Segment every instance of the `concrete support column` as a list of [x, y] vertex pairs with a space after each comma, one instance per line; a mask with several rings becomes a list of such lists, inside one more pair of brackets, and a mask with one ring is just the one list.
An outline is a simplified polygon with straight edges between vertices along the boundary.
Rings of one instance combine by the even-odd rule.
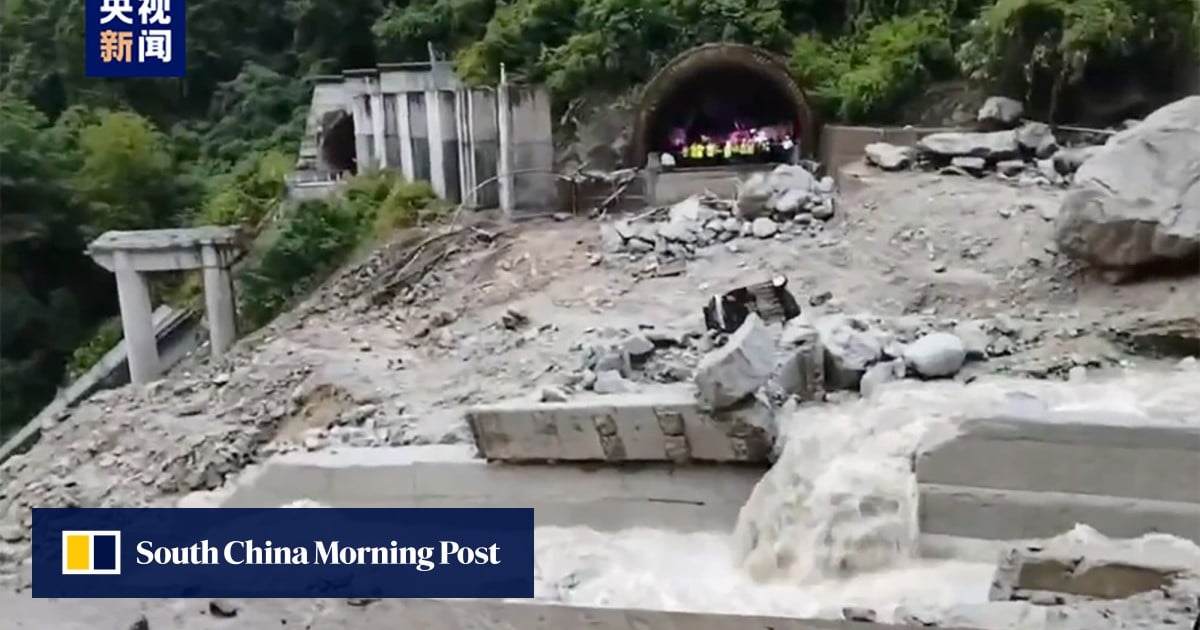
[[447, 190], [444, 166], [443, 150], [446, 139], [442, 122], [442, 112], [439, 90], [427, 90], [425, 96], [431, 170], [430, 174], [432, 187], [437, 195], [442, 198], [447, 198]]
[[131, 382], [137, 385], [149, 383], [159, 375], [159, 362], [148, 283], [145, 277], [135, 269], [128, 253], [123, 251], [114, 251], [113, 256], [114, 271], [116, 278], [124, 339]]
[[511, 216], [513, 208], [512, 139], [512, 116], [510, 94], [503, 65], [501, 71], [501, 78], [497, 93], [498, 132], [499, 142], [498, 183], [499, 204], [504, 216]]
[[395, 95], [396, 100], [397, 124], [397, 133], [400, 145], [401, 168], [405, 181], [415, 181], [415, 167], [413, 151], [413, 142], [408, 95], [405, 91]]
[[205, 244], [201, 250], [206, 309], [209, 330], [211, 355], [215, 358], [223, 356], [236, 339], [236, 319], [232, 275], [220, 251], [213, 245]]
[[355, 155], [358, 173], [363, 172], [373, 167], [374, 163], [371, 155], [369, 138], [371, 137], [373, 123], [365, 103], [365, 97], [357, 96], [351, 98], [352, 112], [355, 134]]
[[647, 165], [642, 175], [644, 186], [644, 198], [653, 204], [658, 204], [657, 193], [657, 185], [661, 168], [661, 156], [656, 152], [651, 152], [647, 158]]
[[382, 93], [378, 92], [379, 87], [376, 83], [374, 87], [376, 91], [370, 95], [369, 99], [372, 116], [372, 131], [374, 139], [374, 155], [375, 163], [381, 168], [388, 167], [387, 150], [385, 111]]

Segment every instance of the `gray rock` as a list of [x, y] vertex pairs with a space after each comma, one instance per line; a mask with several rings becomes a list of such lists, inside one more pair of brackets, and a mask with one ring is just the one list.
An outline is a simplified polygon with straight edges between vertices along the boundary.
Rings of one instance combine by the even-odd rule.
[[606, 346], [588, 346], [584, 348], [584, 368], [598, 372], [614, 370], [622, 374], [629, 374], [632, 368], [630, 355], [621, 346], [608, 345]]
[[697, 238], [697, 233], [700, 229], [700, 225], [696, 223], [684, 220], [673, 220], [671, 221], [657, 225], [657, 234], [665, 240], [688, 243], [695, 242]]
[[965, 361], [967, 352], [962, 340], [950, 333], [936, 332], [921, 337], [906, 347], [904, 353], [904, 362], [918, 374], [928, 378], [947, 377], [956, 374]]
[[776, 192], [793, 191], [799, 191], [807, 193], [815, 189], [817, 183], [812, 173], [798, 165], [780, 164], [773, 170], [768, 178], [768, 182], [772, 190]]
[[11, 524], [0, 524], [0, 541], [11, 543], [22, 541], [26, 538], [26, 531], [17, 525]]
[[1087, 146], [1062, 149], [1053, 154], [1052, 161], [1055, 171], [1060, 175], [1070, 175], [1074, 173], [1086, 162], [1102, 150], [1103, 146]]
[[758, 238], [769, 238], [778, 232], [778, 225], [772, 219], [765, 217], [759, 217], [752, 222], [752, 234]]
[[767, 204], [772, 195], [772, 189], [766, 175], [755, 173], [745, 180], [738, 180], [737, 185], [737, 191], [734, 209], [736, 216], [744, 220], [750, 220], [770, 213]]
[[904, 170], [911, 167], [916, 153], [912, 147], [893, 145], [884, 141], [867, 144], [864, 150], [866, 162], [883, 170], [890, 171]]
[[701, 199], [694, 195], [673, 205], [668, 211], [670, 222], [676, 222], [695, 223], [702, 224], [715, 216], [715, 211], [703, 203]]
[[1056, 167], [1053, 159], [1039, 159], [1036, 163], [1038, 173], [1052, 183], [1058, 183], [1062, 178]]
[[1002, 96], [992, 96], [987, 98], [979, 110], [976, 117], [977, 121], [1003, 127], [1012, 127], [1019, 121], [1024, 112], [1023, 104], [1017, 100]]
[[877, 362], [882, 355], [882, 343], [878, 335], [864, 322], [856, 318], [839, 315], [833, 315], [819, 319], [815, 324], [825, 357], [825, 379], [827, 388], [856, 390], [867, 368]]
[[808, 191], [796, 189], [791, 189], [774, 193], [772, 197], [768, 202], [768, 206], [777, 213], [787, 216], [791, 216], [803, 208], [810, 198]]
[[560, 388], [553, 386], [549, 386], [542, 388], [539, 394], [539, 400], [542, 402], [565, 402], [568, 398], [567, 394]]
[[647, 253], [653, 251], [655, 248], [654, 244], [640, 239], [632, 239], [626, 243], [626, 249], [633, 253]]
[[605, 224], [601, 226], [601, 245], [604, 252], [611, 253], [615, 253], [620, 251], [624, 248], [625, 240], [612, 225]]
[[951, 159], [951, 165], [974, 175], [980, 175], [985, 171], [987, 164], [986, 160], [982, 157], [966, 156], [958, 156]]
[[917, 149], [943, 158], [964, 157], [979, 157], [991, 160], [1000, 160], [1014, 158], [1020, 153], [1014, 130], [991, 132], [943, 132], [931, 134], [918, 141]]
[[813, 327], [789, 323], [786, 327], [779, 343], [782, 357], [779, 361], [770, 380], [774, 390], [786, 396], [795, 396], [804, 401], [819, 400], [824, 387], [824, 355], [819, 343], [819, 335]]
[[1038, 158], [1042, 159], [1050, 157], [1058, 149], [1057, 142], [1049, 125], [1039, 122], [1027, 122], [1015, 131], [1016, 139], [1019, 147], [1023, 150], [1034, 155]]
[[634, 334], [626, 338], [623, 343], [623, 350], [634, 360], [643, 360], [655, 351], [655, 344], [645, 336], [640, 334]]
[[632, 391], [636, 388], [634, 384], [622, 377], [621, 373], [615, 370], [604, 370], [596, 373], [596, 379], [592, 387], [593, 391], [599, 394], [609, 394], [622, 393]]
[[725, 345], [706, 354], [697, 366], [694, 378], [700, 402], [707, 408], [717, 410], [729, 408], [750, 395], [768, 381], [775, 367], [775, 341], [759, 317], [752, 313], [730, 337]]
[[956, 323], [952, 333], [962, 341], [967, 358], [978, 359], [985, 358], [990, 344], [990, 338], [981, 324], [976, 321]]
[[1127, 268], [1165, 262], [1189, 265], [1194, 272], [1200, 252], [1200, 96], [1191, 96], [1160, 108], [1135, 127], [1117, 134], [1078, 169], [1074, 181], [1078, 188], [1065, 198], [1055, 223], [1055, 239], [1060, 251], [1073, 258], [1104, 268]]
[[869, 367], [862, 376], [859, 386], [859, 390], [864, 397], [872, 397], [885, 384], [903, 379], [907, 373], [905, 362], [901, 359], [892, 359], [894, 360], [879, 362]]
[[1003, 175], [1011, 177], [1018, 175], [1025, 170], [1026, 166], [1025, 162], [1021, 160], [1006, 160], [996, 163], [996, 170]]
[[827, 220], [833, 217], [835, 210], [835, 203], [833, 197], [826, 197], [813, 207], [812, 212], [813, 218], [820, 220]]

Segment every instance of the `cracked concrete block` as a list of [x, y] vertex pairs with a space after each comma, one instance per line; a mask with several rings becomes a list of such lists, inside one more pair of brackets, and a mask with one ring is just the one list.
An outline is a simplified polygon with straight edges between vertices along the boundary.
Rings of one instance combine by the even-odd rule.
[[667, 385], [619, 395], [583, 395], [563, 401], [537, 402], [526, 398], [470, 410], [465, 414], [480, 453], [487, 460], [522, 462], [549, 461], [644, 462], [682, 462], [693, 461], [767, 463], [775, 438], [774, 411], [767, 403], [752, 399], [718, 412], [700, 410], [695, 389], [688, 385]]
[[1156, 554], [1145, 548], [1132, 549], [1109, 544], [1093, 544], [1079, 543], [1067, 545], [1057, 544], [1050, 549], [1039, 545], [1014, 546], [1006, 551], [998, 564], [989, 595], [990, 601], [1029, 601], [1061, 604], [1073, 597], [1110, 600], [1123, 599], [1142, 593], [1164, 589], [1184, 575], [1196, 575], [1200, 567], [1190, 566], [1186, 560], [1157, 550]]
[[694, 378], [699, 400], [705, 408], [717, 410], [727, 408], [745, 399], [768, 381], [775, 367], [776, 344], [774, 338], [757, 315], [751, 313], [740, 327], [730, 337], [725, 345], [705, 355], [697, 366]]

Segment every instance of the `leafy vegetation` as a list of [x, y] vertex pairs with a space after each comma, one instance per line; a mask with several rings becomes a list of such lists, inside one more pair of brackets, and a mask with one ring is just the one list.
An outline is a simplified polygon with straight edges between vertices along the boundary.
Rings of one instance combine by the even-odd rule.
[[[249, 324], [264, 323], [368, 238], [423, 219], [431, 191], [379, 175], [364, 176], [338, 201], [285, 206], [283, 176], [294, 161], [310, 91], [304, 77], [383, 62], [426, 59], [431, 48], [453, 56], [458, 72], [471, 81], [494, 83], [502, 66], [515, 78], [546, 83], [559, 109], [581, 98], [626, 93], [672, 56], [701, 43], [726, 40], [757, 44], [787, 57], [828, 118], [885, 122], [932, 80], [967, 77], [1028, 101], [1041, 111], [1065, 118], [1096, 84], [1134, 79], [1163, 93], [1195, 77], [1200, 16], [1194, 0], [294, 0], [278, 2], [188, 1], [188, 75], [182, 79], [97, 80], [84, 77], [84, 3], [73, 0], [10, 0], [4, 5], [0, 52], [0, 346], [0, 412], [5, 428], [19, 424], [52, 396], [68, 366], [79, 370], [115, 340], [109, 320], [117, 312], [112, 278], [82, 254], [87, 241], [107, 229], [164, 227], [211, 223], [262, 226], [268, 217], [282, 216], [261, 256], [244, 272], [240, 292]], [[197, 283], [179, 280], [156, 293], [194, 299]]]

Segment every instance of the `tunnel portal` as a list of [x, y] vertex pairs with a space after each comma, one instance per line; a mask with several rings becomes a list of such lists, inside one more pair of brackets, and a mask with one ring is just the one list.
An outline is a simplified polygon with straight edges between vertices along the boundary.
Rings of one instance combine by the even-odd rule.
[[[668, 153], [679, 166], [723, 165], [734, 162], [786, 162], [814, 152], [815, 144], [811, 115], [804, 94], [786, 69], [786, 65], [767, 51], [742, 44], [720, 43], [700, 46], [681, 54], [665, 66], [643, 89], [631, 158], [634, 164], [645, 166], [649, 153]], [[710, 151], [697, 160], [690, 149], [716, 144], [716, 157]]]
[[324, 131], [320, 143], [320, 156], [331, 172], [336, 173], [357, 173], [355, 130], [352, 115], [342, 110], [338, 110], [327, 115], [322, 125]]

